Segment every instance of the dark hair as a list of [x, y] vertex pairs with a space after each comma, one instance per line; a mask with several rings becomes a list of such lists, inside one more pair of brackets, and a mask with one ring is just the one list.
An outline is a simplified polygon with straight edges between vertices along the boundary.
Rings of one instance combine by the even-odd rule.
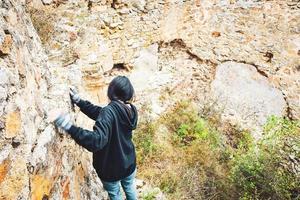
[[111, 81], [109, 85], [107, 94], [109, 99], [112, 101], [113, 100], [120, 100], [124, 102], [127, 102], [133, 98], [134, 93], [134, 89], [130, 81], [127, 77], [123, 76], [117, 76]]

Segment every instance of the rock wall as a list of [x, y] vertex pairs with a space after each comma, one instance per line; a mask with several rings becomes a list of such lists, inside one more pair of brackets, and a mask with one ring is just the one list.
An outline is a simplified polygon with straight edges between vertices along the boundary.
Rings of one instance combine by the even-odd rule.
[[0, 3], [1, 14], [0, 21], [0, 91], [0, 193], [0, 199], [6, 200], [23, 199], [90, 199], [103, 199], [107, 197], [103, 191], [94, 171], [92, 170], [90, 156], [65, 135], [59, 133], [48, 119], [48, 113], [55, 108], [61, 108], [67, 112], [70, 108], [68, 100], [67, 85], [56, 77], [49, 69], [53, 67], [48, 62], [44, 49], [27, 13], [25, 13], [25, 2], [17, 0], [5, 0]]
[[281, 115], [299, 119], [300, 115], [300, 69], [300, 2], [292, 0], [283, 1], [249, 0], [194, 0], [190, 1], [176, 0], [147, 0], [69, 0], [42, 0], [3, 0], [0, 4], [1, 13], [0, 24], [0, 117], [0, 199], [87, 199], [106, 198], [91, 166], [90, 155], [66, 136], [55, 130], [48, 118], [48, 112], [56, 107], [73, 113], [78, 125], [89, 128], [92, 122], [76, 111], [71, 111], [68, 93], [68, 85], [74, 85], [78, 87], [82, 97], [98, 103], [107, 103], [106, 88], [113, 75], [124, 74], [130, 76], [136, 90], [136, 104], [141, 108], [145, 103], [150, 105], [153, 115], [157, 116], [179, 99], [192, 98], [198, 101], [200, 106], [212, 98], [224, 110], [224, 117], [246, 128], [254, 127], [254, 133], [259, 134], [259, 129], [270, 114]]
[[[200, 104], [208, 96], [215, 96], [211, 88], [211, 83], [214, 79], [217, 68], [224, 63], [230, 61], [234, 65], [240, 66], [244, 64], [251, 65], [258, 75], [271, 87], [280, 91], [285, 102], [279, 115], [287, 116], [298, 120], [300, 111], [299, 70], [300, 61], [299, 52], [300, 46], [299, 35], [300, 31], [299, 2], [295, 1], [245, 1], [241, 0], [215, 1], [198, 0], [190, 1], [128, 1], [124, 0], [110, 1], [88, 1], [75, 0], [71, 1], [54, 1], [52, 6], [41, 7], [33, 1], [29, 5], [42, 13], [42, 16], [31, 12], [38, 19], [44, 16], [49, 19], [47, 23], [51, 30], [44, 28], [38, 20], [33, 21], [41, 37], [47, 39], [44, 44], [52, 64], [56, 66], [64, 66], [61, 79], [68, 79], [67, 76], [75, 76], [77, 80], [70, 79], [72, 84], [77, 85], [82, 92], [86, 91], [94, 101], [106, 102], [105, 88], [113, 75], [120, 74], [130, 75], [137, 91], [137, 102], [146, 101], [151, 104], [155, 113], [159, 114], [173, 102], [178, 97], [192, 97], [198, 99]], [[239, 104], [251, 104], [259, 113], [251, 116], [250, 120], [259, 127], [267, 118], [265, 117], [257, 123], [257, 116], [267, 116], [272, 112], [264, 112], [246, 98], [239, 98]], [[249, 113], [245, 112], [230, 118], [242, 124], [244, 119], [248, 117]], [[165, 90], [172, 90], [172, 101], [165, 97], [163, 102], [160, 97], [169, 95]], [[227, 102], [221, 99], [217, 100], [226, 111]], [[253, 91], [251, 98], [260, 98]], [[223, 117], [227, 117], [233, 113], [225, 112]], [[268, 100], [266, 104], [271, 105], [275, 103]], [[235, 77], [228, 77], [234, 82]]]

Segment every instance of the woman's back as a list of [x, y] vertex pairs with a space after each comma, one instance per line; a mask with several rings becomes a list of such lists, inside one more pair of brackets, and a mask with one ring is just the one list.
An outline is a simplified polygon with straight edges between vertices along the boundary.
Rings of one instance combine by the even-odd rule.
[[136, 161], [135, 150], [134, 146], [132, 142], [132, 131], [136, 128], [138, 116], [136, 108], [131, 103], [129, 108], [124, 104], [120, 102], [116, 101], [112, 101], [110, 104], [102, 109], [99, 116], [99, 120], [107, 120], [111, 125], [109, 129], [110, 132], [108, 137], [108, 141], [105, 147], [98, 151], [93, 153], [93, 165], [96, 170], [98, 175], [102, 180], [107, 181], [114, 181], [122, 179], [131, 174], [135, 170], [136, 166]]

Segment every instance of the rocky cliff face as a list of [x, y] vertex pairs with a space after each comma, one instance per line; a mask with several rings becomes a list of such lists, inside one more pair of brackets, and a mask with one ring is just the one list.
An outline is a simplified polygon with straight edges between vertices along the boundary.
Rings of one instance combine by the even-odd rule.
[[51, 66], [29, 16], [25, 11], [23, 1], [8, 1], [1, 1], [1, 16], [0, 21], [1, 29], [0, 33], [1, 49], [0, 89], [1, 93], [0, 99], [1, 103], [0, 110], [1, 119], [0, 124], [1, 131], [0, 138], [0, 199], [103, 199], [107, 196], [102, 192], [101, 186], [90, 164], [90, 156], [84, 152], [63, 134], [58, 133], [48, 119], [48, 112], [54, 108], [63, 108], [66, 112], [70, 107], [68, 100], [67, 85], [56, 77], [50, 70]]
[[[78, 86], [81, 91], [87, 91], [95, 101], [105, 102], [105, 86], [114, 74], [126, 74], [130, 75], [138, 91], [137, 96], [138, 103], [143, 99], [151, 104], [155, 113], [159, 114], [171, 103], [167, 97], [164, 102], [159, 101], [161, 94], [165, 93], [166, 88], [170, 89], [178, 96], [192, 96], [204, 102], [203, 97], [212, 96], [224, 112], [224, 118], [243, 124], [245, 128], [255, 127], [255, 132], [259, 132], [259, 128], [265, 121], [267, 116], [274, 114], [287, 116], [291, 118], [299, 118], [299, 30], [299, 2], [288, 1], [160, 1], [86, 1], [53, 2], [55, 6], [41, 7], [33, 1], [30, 5], [33, 21], [44, 42], [51, 63], [55, 66], [64, 66], [59, 72], [61, 78]], [[215, 77], [215, 73], [222, 64], [230, 61], [230, 66], [243, 66], [253, 69], [251, 74], [246, 75], [244, 81], [249, 78], [248, 86], [239, 82], [237, 77], [230, 72], [233, 68], [228, 68], [222, 75], [230, 82], [235, 82], [235, 91], [242, 91], [235, 97], [243, 108], [236, 111], [231, 107], [232, 93], [222, 93], [224, 83], [217, 84], [218, 88], [210, 87]], [[252, 83], [258, 87], [266, 84], [265, 90], [249, 92], [249, 96], [245, 98], [243, 94]], [[276, 103], [277, 107], [275, 112], [264, 108]], [[264, 93], [268, 93], [270, 87], [272, 91], [268, 99], [264, 99]], [[245, 121], [251, 121], [246, 126]]]
[[[90, 155], [66, 136], [58, 133], [48, 119], [48, 112], [56, 107], [71, 112], [68, 94], [68, 84], [77, 86], [83, 97], [99, 103], [106, 103], [106, 86], [114, 75], [121, 74], [129, 75], [136, 89], [136, 101], [138, 105], [149, 104], [152, 109], [153, 116], [157, 116], [176, 101], [183, 98], [192, 98], [198, 100], [200, 106], [213, 102], [222, 110], [224, 119], [229, 120], [251, 130], [259, 137], [261, 126], [269, 115], [280, 115], [300, 119], [299, 91], [300, 43], [300, 3], [296, 1], [228, 1], [161, 1], [157, 0], [149, 1], [136, 0], [92, 1], [75, 0], [69, 1], [42, 1], [2, 0], [1, 4], [0, 33], [0, 132], [0, 199], [87, 199], [106, 198], [91, 166]], [[76, 111], [74, 115], [77, 124], [89, 128], [92, 122]]]

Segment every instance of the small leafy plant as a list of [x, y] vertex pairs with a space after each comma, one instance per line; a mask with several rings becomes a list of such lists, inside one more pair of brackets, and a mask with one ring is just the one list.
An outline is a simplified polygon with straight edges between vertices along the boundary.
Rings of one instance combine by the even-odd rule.
[[300, 164], [299, 158], [300, 140], [300, 135], [299, 122], [289, 120], [272, 116], [269, 119], [264, 128], [264, 133], [263, 137], [256, 145], [252, 145], [249, 150], [242, 154], [236, 153], [232, 163], [231, 175], [232, 181], [238, 192], [238, 196], [243, 199], [300, 199], [300, 186], [299, 171], [294, 167]]

